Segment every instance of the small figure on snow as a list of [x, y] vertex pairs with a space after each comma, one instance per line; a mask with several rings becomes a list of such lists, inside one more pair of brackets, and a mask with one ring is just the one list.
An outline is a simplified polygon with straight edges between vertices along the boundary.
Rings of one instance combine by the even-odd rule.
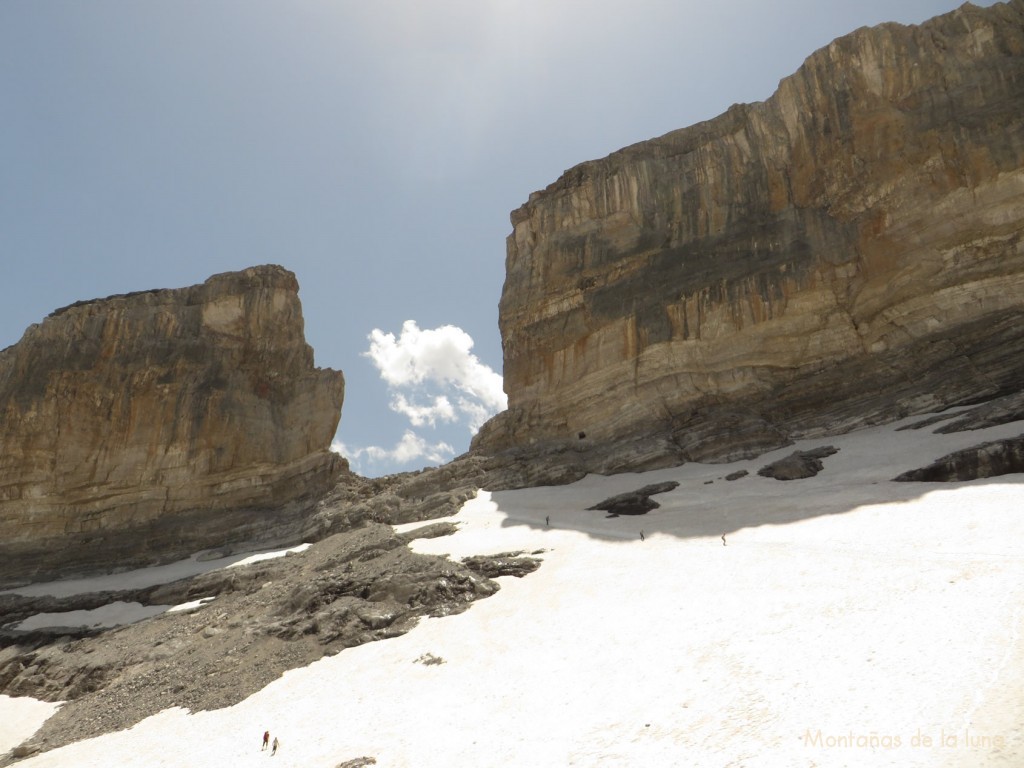
[[261, 751], [267, 749], [269, 743], [270, 737], [269, 731], [265, 731], [263, 735], [262, 742], [262, 746]]
[[641, 530], [640, 533], [640, 537], [641, 541], [645, 541], [645, 535], [643, 530]]
[[550, 526], [550, 516], [546, 516], [545, 519], [546, 528]]
[[275, 755], [280, 745], [280, 743], [277, 737], [273, 739], [271, 755]]

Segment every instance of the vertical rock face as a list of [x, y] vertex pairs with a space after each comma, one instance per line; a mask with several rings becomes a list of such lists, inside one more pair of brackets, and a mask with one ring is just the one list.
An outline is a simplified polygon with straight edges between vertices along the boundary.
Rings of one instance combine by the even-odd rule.
[[609, 441], [632, 446], [595, 470], [751, 454], [795, 438], [1024, 387], [1024, 0], [1013, 0], [984, 10], [970, 5], [919, 26], [886, 25], [857, 31], [818, 51], [765, 102], [735, 106], [719, 117], [575, 167], [512, 214], [500, 318], [509, 409], [483, 428], [474, 447], [485, 452], [525, 444], [583, 447]]
[[313, 351], [305, 342], [297, 280], [292, 273], [275, 265], [213, 276], [201, 285], [182, 289], [148, 291], [75, 304], [60, 310], [28, 329], [19, 343], [0, 352], [0, 583], [181, 557], [214, 544], [279, 536], [336, 476], [339, 460], [328, 450], [340, 417], [344, 388], [342, 373], [314, 367]]

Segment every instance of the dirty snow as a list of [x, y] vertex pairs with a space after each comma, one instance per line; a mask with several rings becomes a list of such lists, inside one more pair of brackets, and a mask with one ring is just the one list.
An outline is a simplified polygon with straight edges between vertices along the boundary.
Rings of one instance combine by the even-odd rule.
[[167, 611], [172, 606], [166, 605], [154, 605], [144, 606], [137, 602], [117, 601], [94, 609], [34, 614], [11, 628], [18, 630], [29, 630], [58, 627], [113, 627], [140, 621]]

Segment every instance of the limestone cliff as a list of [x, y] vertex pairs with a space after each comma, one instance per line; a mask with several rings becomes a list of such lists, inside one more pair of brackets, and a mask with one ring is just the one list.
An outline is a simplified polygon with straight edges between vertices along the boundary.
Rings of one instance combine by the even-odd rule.
[[183, 556], [226, 541], [257, 540], [282, 535], [337, 476], [338, 460], [328, 449], [340, 417], [345, 384], [341, 372], [314, 368], [313, 351], [305, 342], [296, 277], [282, 267], [266, 266], [213, 276], [201, 285], [175, 290], [155, 290], [78, 303], [55, 312], [0, 354], [0, 584], [99, 568], [115, 562], [119, 567]]
[[508, 410], [484, 426], [473, 447], [483, 453], [528, 445], [591, 455], [589, 469], [610, 470], [749, 455], [799, 436], [810, 436], [1024, 388], [1024, 0], [1013, 0], [984, 9], [969, 5], [918, 26], [886, 25], [857, 31], [816, 52], [764, 102], [733, 107], [720, 117], [576, 166], [513, 213], [500, 313]]

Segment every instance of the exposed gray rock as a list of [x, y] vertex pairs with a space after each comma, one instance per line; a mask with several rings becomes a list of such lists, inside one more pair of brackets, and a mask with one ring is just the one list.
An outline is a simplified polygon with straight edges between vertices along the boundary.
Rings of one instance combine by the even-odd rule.
[[11, 751], [11, 756], [16, 759], [22, 759], [30, 756], [40, 751], [40, 746], [33, 742], [28, 742], [17, 746]]
[[940, 435], [986, 428], [1016, 421], [1024, 421], [1024, 389], [1004, 396], [988, 400], [970, 407], [936, 414], [900, 427], [899, 430], [917, 430], [948, 422], [934, 431]]
[[425, 666], [438, 666], [447, 663], [444, 659], [428, 652], [422, 655], [415, 660], [415, 663], [421, 664]]
[[451, 522], [441, 522], [430, 524], [398, 535], [403, 542], [408, 543], [417, 539], [425, 539], [442, 537], [455, 533], [459, 528], [458, 524]]
[[1024, 473], [1024, 434], [1014, 438], [987, 442], [946, 455], [925, 467], [905, 472], [894, 478], [898, 482], [918, 481], [923, 482], [940, 482], [965, 481], [1016, 473]]
[[903, 431], [924, 429], [957, 417], [960, 412], [951, 412], [949, 413], [939, 413], [900, 427], [896, 431]]
[[[167, 614], [84, 638], [8, 634], [0, 648], [0, 693], [68, 701], [35, 735], [31, 744], [42, 750], [131, 725], [172, 705], [197, 710], [217, 708], [237, 703], [289, 670], [351, 646], [400, 635], [412, 628], [422, 616], [446, 616], [464, 611], [476, 600], [493, 595], [500, 587], [483, 573], [522, 576], [539, 567], [539, 560], [514, 553], [478, 558], [464, 564], [441, 557], [413, 553], [389, 525], [367, 523], [358, 529], [330, 536], [300, 554], [209, 573], [199, 577], [131, 593], [136, 599], [175, 602], [213, 596], [217, 599], [192, 612]], [[70, 604], [12, 602], [19, 614], [41, 607]], [[91, 594], [82, 599], [89, 605], [105, 597]], [[437, 526], [434, 534], [455, 529]]]
[[821, 459], [837, 453], [839, 449], [832, 446], [825, 446], [806, 451], [797, 451], [758, 470], [758, 475], [784, 481], [813, 477], [824, 468]]
[[490, 579], [505, 576], [513, 576], [521, 578], [539, 568], [541, 561], [536, 558], [523, 556], [520, 551], [487, 556], [474, 556], [465, 558], [461, 561], [467, 568], [484, 577]]
[[934, 431], [944, 434], [981, 429], [1017, 421], [1024, 420], [1024, 390], [979, 405], [964, 413], [958, 414], [956, 419]]
[[609, 516], [628, 515], [641, 515], [660, 506], [657, 502], [653, 501], [650, 496], [674, 490], [679, 484], [675, 481], [668, 481], [660, 483], [647, 485], [634, 491], [616, 495], [586, 509], [591, 510], [601, 510], [609, 512]]

